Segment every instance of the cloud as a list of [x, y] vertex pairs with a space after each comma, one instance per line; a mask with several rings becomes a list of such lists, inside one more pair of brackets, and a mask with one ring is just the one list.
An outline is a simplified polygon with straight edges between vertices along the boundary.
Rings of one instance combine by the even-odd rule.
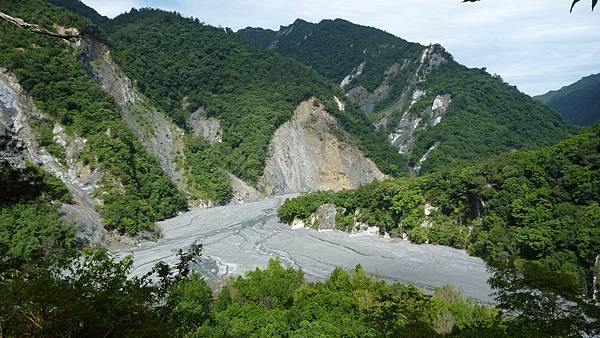
[[490, 72], [499, 74], [507, 81], [516, 85], [522, 90], [533, 95], [561, 87], [589, 74], [600, 72], [600, 30], [598, 26], [598, 11], [592, 13], [587, 5], [577, 6], [573, 14], [569, 13], [570, 0], [485, 0], [472, 4], [464, 4], [457, 0], [340, 0], [307, 0], [303, 1], [283, 0], [231, 0], [225, 1], [203, 0], [83, 0], [103, 14], [113, 16], [134, 7], [149, 6], [178, 11], [184, 15], [197, 17], [208, 24], [236, 29], [251, 26], [278, 29], [280, 25], [287, 25], [299, 18], [314, 22], [329, 18], [342, 18], [360, 24], [376, 27], [411, 41], [423, 43], [441, 43], [453, 54], [458, 61], [472, 67], [486, 67]]

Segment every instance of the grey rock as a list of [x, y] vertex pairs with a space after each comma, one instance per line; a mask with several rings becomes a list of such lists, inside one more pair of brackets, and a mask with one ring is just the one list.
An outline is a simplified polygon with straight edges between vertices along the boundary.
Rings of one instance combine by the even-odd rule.
[[14, 168], [22, 168], [28, 160], [44, 168], [63, 181], [73, 196], [73, 204], [61, 206], [61, 218], [66, 221], [78, 224], [82, 226], [77, 235], [83, 241], [92, 244], [103, 245], [106, 234], [100, 217], [95, 208], [101, 201], [95, 198], [94, 194], [103, 175], [98, 169], [84, 165], [78, 159], [78, 155], [86, 144], [87, 140], [67, 135], [59, 124], [55, 125], [53, 132], [55, 141], [62, 146], [66, 159], [66, 163], [61, 163], [39, 145], [36, 134], [29, 125], [30, 119], [50, 119], [38, 110], [31, 99], [24, 94], [16, 78], [4, 69], [0, 69], [0, 108], [1, 112], [0, 131], [0, 150], [2, 162]]
[[331, 204], [324, 204], [315, 211], [315, 215], [319, 230], [336, 230], [336, 220], [337, 210], [335, 205]]
[[245, 182], [237, 177], [231, 174], [229, 174], [231, 181], [232, 188], [234, 195], [232, 199], [232, 203], [241, 204], [239, 203], [255, 202], [260, 200], [264, 195], [254, 188], [249, 185]]
[[148, 99], [138, 92], [133, 83], [119, 68], [111, 58], [109, 49], [98, 41], [88, 39], [84, 40], [85, 52], [80, 55], [81, 61], [86, 65], [91, 76], [106, 92], [112, 96], [119, 107], [123, 118], [130, 130], [139, 138], [146, 149], [157, 158], [163, 170], [180, 190], [187, 191], [182, 166], [177, 166], [176, 161], [184, 161], [185, 157], [183, 153], [183, 131], [176, 126], [159, 111], [149, 103]]
[[[406, 60], [401, 64], [395, 63], [385, 70], [385, 79], [371, 94], [367, 89], [360, 85], [349, 90], [346, 95], [350, 100], [358, 104], [366, 115], [370, 115], [374, 112], [376, 105], [389, 97], [390, 89], [390, 81], [396, 76], [405, 70], [408, 64], [408, 60]], [[350, 75], [343, 81], [351, 81], [362, 73], [363, 62], [359, 68], [361, 70], [359, 73]], [[344, 82], [341, 87], [345, 87]]]
[[222, 142], [222, 131], [220, 126], [220, 122], [217, 118], [207, 117], [204, 114], [204, 110], [201, 108], [191, 114], [186, 124], [191, 128], [192, 135], [198, 137], [202, 137], [209, 141], [212, 144], [218, 143]]
[[592, 294], [594, 299], [599, 299], [600, 291], [600, 256], [599, 254], [596, 258], [594, 267], [593, 268], [592, 279], [593, 277], [592, 286]]
[[407, 241], [376, 236], [359, 236], [337, 231], [316, 231], [308, 229], [294, 229], [278, 222], [277, 211], [287, 196], [278, 196], [257, 202], [206, 209], [194, 209], [175, 218], [157, 223], [164, 236], [156, 242], [146, 242], [132, 249], [119, 251], [120, 255], [134, 254], [134, 265], [130, 274], [140, 276], [150, 271], [158, 257], [168, 264], [177, 264], [177, 249], [185, 249], [197, 241], [203, 245], [202, 263], [194, 267], [212, 282], [226, 279], [258, 268], [266, 268], [269, 258], [279, 258], [285, 266], [302, 269], [306, 278], [313, 281], [324, 281], [336, 267], [351, 270], [358, 264], [362, 265], [365, 271], [391, 282], [409, 283], [426, 290], [450, 284], [456, 285], [467, 296], [484, 303], [493, 303], [492, 290], [486, 282], [490, 276], [485, 264], [480, 258], [471, 257], [464, 251], [441, 246], [412, 244]]
[[374, 180], [382, 180], [387, 178], [376, 166], [372, 161], [365, 157], [357, 147], [338, 139], [335, 134], [342, 131], [335, 118], [326, 112], [323, 106], [319, 105], [312, 99], [300, 104], [295, 111], [292, 119], [278, 128], [269, 145], [269, 156], [267, 160], [263, 175], [258, 185], [260, 189], [271, 195], [320, 190], [338, 190], [354, 188]]

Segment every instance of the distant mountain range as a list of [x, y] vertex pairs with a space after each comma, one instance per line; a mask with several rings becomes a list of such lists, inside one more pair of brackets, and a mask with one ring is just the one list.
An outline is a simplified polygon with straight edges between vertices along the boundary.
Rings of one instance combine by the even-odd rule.
[[537, 99], [560, 113], [564, 119], [574, 124], [585, 126], [590, 126], [600, 119], [600, 74], [595, 74], [582, 78], [581, 80], [557, 90], [535, 97]]

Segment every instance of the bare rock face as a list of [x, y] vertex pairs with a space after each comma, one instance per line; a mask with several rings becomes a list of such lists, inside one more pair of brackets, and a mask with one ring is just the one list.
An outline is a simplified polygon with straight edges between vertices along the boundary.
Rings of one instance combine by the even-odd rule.
[[594, 268], [593, 266], [593, 271], [592, 294], [594, 299], [599, 299], [600, 291], [600, 256], [599, 254], [596, 258]]
[[111, 58], [109, 49], [98, 41], [85, 40], [86, 51], [80, 55], [83, 62], [87, 67], [92, 77], [115, 101], [121, 110], [121, 114], [128, 127], [142, 142], [145, 148], [157, 158], [163, 170], [180, 190], [187, 191], [182, 168], [176, 165], [176, 159], [184, 159], [183, 148], [183, 131], [176, 126], [159, 111], [150, 105], [149, 101], [136, 89], [132, 82], [118, 67]]
[[416, 89], [413, 95], [413, 100], [409, 108], [403, 115], [395, 129], [390, 135], [390, 142], [398, 149], [400, 154], [407, 155], [411, 153], [417, 132], [426, 128], [438, 125], [442, 120], [452, 100], [449, 94], [436, 96], [431, 105], [431, 107], [421, 112], [414, 112], [409, 109], [425, 95], [423, 91]]
[[336, 223], [337, 209], [336, 205], [332, 204], [325, 204], [321, 206], [305, 220], [299, 219], [295, 219], [292, 224], [292, 229], [299, 229], [307, 227], [312, 228], [318, 230], [336, 230]]
[[336, 230], [336, 217], [337, 213], [336, 206], [332, 204], [324, 204], [318, 208], [315, 212], [316, 221], [318, 225], [319, 230]]
[[[390, 80], [404, 70], [408, 64], [406, 59], [403, 64], [396, 63], [389, 67], [385, 72], [385, 80], [371, 93], [364, 87], [360, 85], [349, 90], [346, 95], [349, 99], [358, 104], [363, 112], [367, 115], [371, 115], [374, 111], [377, 104], [384, 100], [389, 96], [390, 90]], [[359, 71], [348, 76], [342, 83], [343, 88], [348, 85], [351, 81], [362, 73], [365, 64], [364, 62], [358, 67]]]
[[0, 69], [0, 150], [2, 157], [2, 165], [8, 165], [14, 168], [23, 168], [27, 160], [44, 168], [63, 181], [73, 196], [73, 205], [63, 205], [61, 209], [63, 220], [84, 226], [77, 235], [83, 240], [93, 244], [103, 244], [106, 234], [102, 224], [101, 216], [96, 212], [96, 206], [102, 202], [94, 197], [94, 192], [103, 176], [98, 168], [91, 168], [78, 161], [78, 155], [83, 149], [87, 140], [66, 134], [60, 124], [55, 124], [53, 132], [55, 142], [60, 145], [65, 155], [65, 159], [62, 163], [40, 146], [35, 133], [29, 125], [30, 119], [49, 119], [44, 114], [37, 110], [31, 99], [24, 94], [16, 78], [5, 69]]
[[263, 197], [261, 193], [257, 190], [249, 185], [245, 182], [239, 178], [231, 174], [229, 174], [231, 181], [232, 190], [234, 195], [232, 199], [232, 203], [238, 204], [250, 202], [255, 202], [259, 200]]
[[222, 130], [220, 126], [220, 122], [218, 119], [204, 116], [204, 112], [202, 108], [191, 114], [190, 118], [188, 119], [187, 124], [191, 127], [193, 135], [199, 137], [203, 137], [212, 144], [218, 143], [222, 142]]
[[353, 188], [372, 181], [385, 179], [385, 175], [379, 170], [373, 162], [365, 157], [357, 147], [339, 140], [335, 133], [342, 130], [334, 117], [327, 113], [322, 105], [318, 105], [311, 99], [300, 104], [295, 111], [292, 119], [277, 129], [269, 147], [269, 154], [263, 176], [257, 186], [269, 195], [321, 190], [331, 190], [336, 191]]

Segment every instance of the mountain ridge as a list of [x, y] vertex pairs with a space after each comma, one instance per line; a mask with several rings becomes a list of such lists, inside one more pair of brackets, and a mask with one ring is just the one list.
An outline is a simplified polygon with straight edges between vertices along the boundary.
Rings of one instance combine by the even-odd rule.
[[600, 120], [600, 74], [592, 74], [559, 89], [550, 91], [545, 94], [534, 97], [540, 101], [559, 112], [567, 120], [575, 124], [585, 126], [590, 126]]
[[[312, 23], [297, 19], [292, 25], [282, 27], [274, 36], [271, 31], [252, 28], [241, 29], [237, 34], [248, 41], [253, 39], [268, 50], [293, 58], [307, 65], [342, 86], [349, 100], [357, 103], [377, 128], [389, 134], [390, 140], [405, 157], [413, 171], [431, 172], [452, 165], [464, 165], [483, 156], [518, 149], [530, 149], [555, 143], [576, 130], [564, 122], [559, 115], [539, 104], [498, 77], [488, 74], [485, 69], [471, 69], [458, 64], [440, 44], [426, 46], [407, 41], [375, 28], [357, 25], [341, 19]], [[443, 97], [449, 97], [452, 102], [443, 111], [436, 111], [434, 103]]]

